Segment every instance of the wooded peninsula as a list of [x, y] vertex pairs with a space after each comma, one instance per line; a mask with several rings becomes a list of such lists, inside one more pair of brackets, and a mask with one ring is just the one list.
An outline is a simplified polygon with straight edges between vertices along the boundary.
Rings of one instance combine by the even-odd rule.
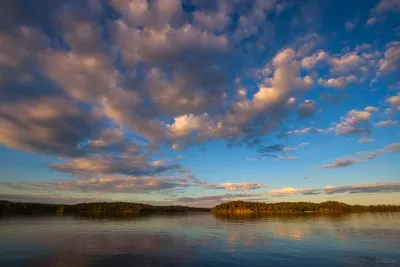
[[313, 213], [320, 212], [383, 212], [400, 211], [400, 205], [371, 205], [367, 206], [361, 205], [351, 205], [336, 201], [327, 201], [319, 203], [305, 202], [288, 202], [270, 203], [256, 202], [234, 201], [224, 203], [214, 206], [211, 210], [212, 213], [290, 213], [309, 212]]
[[116, 202], [108, 203], [104, 202], [98, 203], [85, 203], [69, 205], [64, 204], [23, 203], [0, 200], [0, 216], [11, 215], [67, 214], [98, 214], [110, 216], [116, 215], [121, 216], [128, 216], [132, 214], [188, 212], [211, 212], [214, 214], [248, 214], [255, 213], [259, 214], [264, 213], [311, 213], [348, 212], [385, 212], [400, 211], [400, 205], [372, 205], [368, 206], [358, 205], [351, 205], [335, 201], [328, 201], [319, 203], [305, 202], [289, 202], [269, 203], [257, 202], [233, 201], [217, 205], [212, 208], [204, 208], [181, 206], [157, 206], [138, 203]]

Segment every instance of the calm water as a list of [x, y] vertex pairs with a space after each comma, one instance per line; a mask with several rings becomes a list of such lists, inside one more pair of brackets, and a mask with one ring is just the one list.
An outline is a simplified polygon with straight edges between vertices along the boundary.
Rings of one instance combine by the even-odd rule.
[[122, 220], [104, 219], [91, 219], [68, 217], [26, 217], [0, 218], [0, 267], [29, 266], [74, 267], [93, 266], [271, 266], [400, 266], [400, 213], [351, 214], [330, 216], [321, 216], [303, 215], [259, 218], [217, 218], [207, 213], [169, 216], [163, 215]]

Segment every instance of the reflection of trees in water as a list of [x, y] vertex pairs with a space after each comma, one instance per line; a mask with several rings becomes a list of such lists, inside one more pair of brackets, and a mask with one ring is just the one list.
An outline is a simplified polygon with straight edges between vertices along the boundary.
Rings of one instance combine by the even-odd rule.
[[[26, 220], [12, 220], [2, 238], [12, 238], [12, 245], [26, 250], [31, 244], [40, 249], [39, 253], [31, 253], [32, 258], [23, 262], [7, 262], [7, 267], [34, 266], [34, 267], [61, 266], [85, 267], [90, 266], [180, 266], [189, 264], [194, 265], [201, 262], [211, 264], [216, 258], [211, 257], [222, 257], [224, 261], [243, 259], [268, 259], [268, 253], [280, 253], [284, 248], [303, 253], [310, 249], [305, 244], [324, 247], [328, 239], [331, 245], [338, 241], [341, 247], [350, 252], [358, 241], [362, 248], [372, 248], [376, 251], [387, 249], [396, 250], [395, 246], [400, 238], [400, 229], [396, 229], [394, 222], [389, 220], [391, 214], [378, 214], [374, 217], [369, 214], [278, 214], [263, 216], [252, 215], [240, 216], [212, 216], [208, 214], [198, 215], [171, 215], [165, 216], [155, 215], [123, 221], [106, 218], [95, 218], [51, 217]], [[0, 245], [8, 245], [8, 242], [2, 239]], [[381, 229], [373, 229], [379, 222]], [[384, 243], [386, 248], [377, 247]], [[285, 251], [281, 256], [288, 256]]]
[[[221, 213], [213, 215], [217, 220], [235, 225], [247, 224], [248, 228], [251, 229], [252, 233], [261, 232], [263, 237], [271, 240], [271, 236], [279, 238], [286, 238], [294, 240], [301, 240], [305, 238], [314, 238], [317, 236], [328, 236], [340, 240], [345, 244], [347, 239], [355, 237], [362, 239], [391, 240], [400, 240], [400, 230], [394, 230], [393, 227], [396, 221], [389, 219], [395, 216], [391, 213], [332, 213], [310, 214], [264, 214], [260, 213], [246, 214]], [[238, 240], [244, 240], [246, 237], [240, 234]]]
[[352, 213], [255, 213], [243, 214], [231, 213], [225, 212], [227, 213], [213, 213], [214, 217], [221, 220], [234, 221], [253, 221], [274, 220], [283, 222], [288, 221], [288, 222], [299, 221], [310, 221], [317, 220], [336, 221], [340, 221], [344, 220], [352, 215]]
[[[47, 240], [47, 245], [52, 248], [57, 248], [54, 253], [26, 261], [26, 266], [39, 266], [37, 267], [54, 266], [60, 267], [67, 266], [81, 267], [92, 266], [177, 266], [190, 262], [195, 255], [198, 247], [207, 245], [201, 240], [188, 240], [183, 236], [120, 233], [114, 235], [94, 234], [86, 233], [85, 235], [73, 236], [69, 242], [58, 242], [60, 239]], [[22, 266], [18, 263], [9, 266]]]

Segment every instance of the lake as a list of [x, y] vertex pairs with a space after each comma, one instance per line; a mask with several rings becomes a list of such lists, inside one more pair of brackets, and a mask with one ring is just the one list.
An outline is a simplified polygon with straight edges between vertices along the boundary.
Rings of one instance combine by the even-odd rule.
[[39, 217], [12, 217], [0, 218], [0, 267], [41, 266], [61, 267], [106, 266], [289, 266], [400, 266], [400, 212], [394, 213], [365, 213], [318, 215], [314, 214], [259, 217], [217, 217], [208, 213], [202, 213], [171, 215], [155, 215], [124, 219], [98, 219], [67, 216]]

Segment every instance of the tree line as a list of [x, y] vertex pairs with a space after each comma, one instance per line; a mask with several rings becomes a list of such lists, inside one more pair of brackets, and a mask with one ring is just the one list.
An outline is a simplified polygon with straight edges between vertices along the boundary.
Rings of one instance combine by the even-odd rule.
[[351, 205], [336, 201], [327, 201], [319, 203], [305, 202], [290, 202], [268, 203], [257, 202], [235, 201], [224, 203], [214, 206], [211, 211], [214, 213], [228, 212], [241, 213], [246, 213], [285, 212], [369, 212], [400, 211], [400, 206], [396, 205], [371, 205], [367, 206], [359, 205]]
[[209, 212], [210, 208], [202, 208], [182, 206], [157, 206], [139, 203], [116, 202], [106, 203], [108, 202], [90, 203], [83, 203], [71, 205], [63, 204], [53, 204], [31, 203], [25, 203], [5, 201], [0, 201], [0, 215], [37, 214], [54, 214], [59, 213], [82, 214], [126, 214], [143, 213], [166, 212]]

